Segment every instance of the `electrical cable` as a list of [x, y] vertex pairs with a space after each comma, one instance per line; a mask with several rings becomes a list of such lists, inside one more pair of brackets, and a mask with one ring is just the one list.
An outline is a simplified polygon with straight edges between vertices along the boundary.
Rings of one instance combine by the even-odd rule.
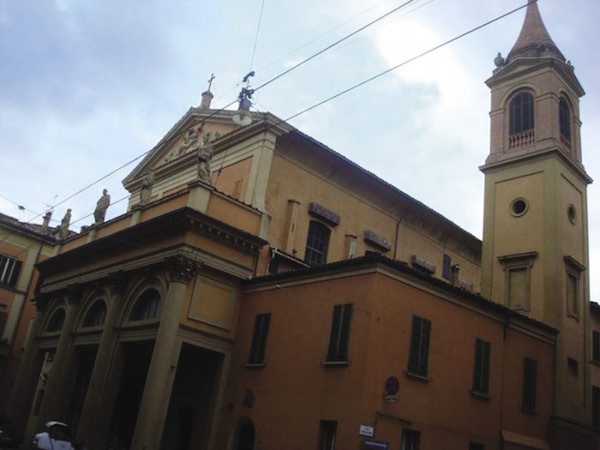
[[255, 55], [259, 36], [259, 34], [261, 27], [263, 15], [264, 10], [265, 0], [262, 0], [262, 3], [260, 12], [259, 16], [259, 20], [255, 37], [254, 43], [249, 71], [247, 72], [251, 72], [253, 68]]
[[253, 88], [255, 92], [268, 85], [292, 71], [298, 68], [320, 55], [369, 27], [403, 8], [416, 0], [408, 0], [408, 1], [382, 15], [365, 25], [338, 40], [300, 62], [294, 65], [288, 69], [265, 82], [256, 88]]
[[477, 31], [490, 25], [526, 7], [531, 3], [537, 2], [537, 0], [532, 0], [524, 5], [514, 9], [487, 22], [444, 42], [394, 66], [344, 90], [293, 115], [272, 126], [276, 126], [281, 123], [286, 122], [295, 118], [322, 105], [356, 89], [373, 81], [399, 68], [431, 53]]

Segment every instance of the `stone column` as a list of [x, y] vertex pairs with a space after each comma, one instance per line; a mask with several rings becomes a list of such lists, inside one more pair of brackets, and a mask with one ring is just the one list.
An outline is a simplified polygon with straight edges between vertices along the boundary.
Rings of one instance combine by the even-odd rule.
[[111, 295], [107, 305], [107, 313], [100, 341], [85, 399], [82, 412], [76, 433], [77, 437], [84, 439], [88, 448], [103, 448], [106, 435], [106, 423], [111, 421], [104, 419], [113, 412], [106, 409], [105, 396], [109, 386], [113, 366], [112, 361], [116, 350], [117, 338], [115, 330], [119, 314], [123, 305], [123, 297], [126, 286], [126, 277], [121, 273], [111, 274], [107, 281], [110, 289]]
[[58, 342], [52, 367], [49, 374], [45, 392], [37, 422], [37, 429], [41, 429], [46, 422], [50, 420], [61, 420], [66, 418], [56, 416], [59, 412], [60, 401], [64, 387], [64, 379], [73, 350], [71, 334], [75, 326], [75, 322], [80, 303], [80, 291], [75, 288], [70, 288], [65, 291], [64, 296], [66, 303], [65, 319]]
[[160, 448], [161, 440], [179, 355], [179, 345], [177, 337], [184, 302], [189, 282], [194, 278], [198, 269], [198, 264], [188, 258], [181, 256], [169, 258], [169, 287], [166, 297], [161, 303], [160, 323], [148, 372], [139, 411], [131, 448], [137, 450], [156, 450]]
[[40, 353], [37, 337], [39, 336], [45, 315], [47, 303], [47, 298], [38, 296], [35, 300], [36, 310], [36, 314], [31, 325], [25, 345], [25, 351], [20, 364], [15, 382], [7, 404], [7, 414], [18, 435], [23, 435], [25, 430], [41, 367], [39, 363]]

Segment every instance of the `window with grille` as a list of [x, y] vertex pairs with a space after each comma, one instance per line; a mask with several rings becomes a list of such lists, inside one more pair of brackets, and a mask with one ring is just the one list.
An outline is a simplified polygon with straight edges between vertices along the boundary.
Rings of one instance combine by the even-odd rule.
[[59, 308], [53, 313], [46, 329], [46, 332], [57, 332], [62, 330], [65, 321], [66, 315], [64, 308]]
[[479, 394], [488, 395], [489, 393], [489, 371], [490, 353], [491, 343], [476, 338], [475, 342], [474, 365], [472, 391]]
[[305, 261], [311, 265], [325, 264], [327, 257], [327, 252], [330, 235], [330, 229], [323, 224], [317, 221], [310, 221], [305, 252]]
[[160, 294], [154, 289], [149, 289], [143, 293], [141, 297], [137, 301], [130, 315], [130, 321], [136, 321], [147, 320], [155, 318], [158, 316], [160, 309]]
[[565, 138], [570, 143], [571, 139], [570, 110], [569, 105], [564, 97], [560, 99], [559, 106], [559, 120], [560, 130], [561, 136]]
[[348, 352], [351, 322], [353, 313], [353, 304], [343, 304], [334, 306], [330, 337], [326, 362], [348, 362]]
[[414, 430], [408, 429], [404, 429], [402, 435], [402, 445], [401, 450], [419, 450], [420, 438], [420, 432]]
[[427, 377], [428, 371], [428, 358], [430, 337], [431, 323], [429, 320], [415, 316], [413, 316], [412, 321], [411, 339], [409, 351], [409, 357], [407, 371], [410, 374], [422, 377]]
[[523, 92], [514, 97], [510, 104], [510, 119], [509, 132], [511, 136], [531, 130], [534, 128], [534, 99], [532, 94], [525, 92]]
[[535, 410], [536, 402], [537, 378], [537, 362], [530, 358], [524, 358], [523, 373], [522, 402], [522, 406], [523, 410], [531, 412]]
[[84, 320], [83, 325], [84, 328], [89, 327], [94, 327], [103, 325], [106, 317], [106, 306], [103, 300], [97, 300], [91, 307], [87, 313]]
[[0, 255], [0, 283], [12, 287], [16, 286], [17, 281], [22, 263], [20, 260], [3, 255]]
[[265, 358], [265, 351], [271, 317], [271, 313], [264, 313], [256, 316], [254, 329], [250, 352], [248, 359], [248, 364], [264, 364]]
[[335, 450], [335, 445], [337, 426], [337, 421], [325, 420], [320, 420], [319, 441], [319, 450]]

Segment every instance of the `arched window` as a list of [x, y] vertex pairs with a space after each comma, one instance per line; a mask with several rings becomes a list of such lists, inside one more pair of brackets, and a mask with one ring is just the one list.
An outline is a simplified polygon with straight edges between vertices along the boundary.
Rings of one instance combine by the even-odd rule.
[[107, 311], [105, 303], [103, 300], [97, 300], [88, 311], [83, 322], [83, 327], [94, 327], [103, 325], [105, 321]]
[[559, 120], [560, 130], [561, 136], [568, 140], [570, 143], [571, 139], [570, 109], [568, 103], [564, 97], [561, 97], [559, 105]]
[[534, 128], [534, 100], [532, 94], [525, 92], [523, 92], [514, 97], [510, 104], [510, 119], [509, 132], [511, 136], [525, 132]]
[[132, 310], [129, 319], [131, 321], [136, 321], [152, 319], [158, 316], [160, 308], [160, 294], [154, 289], [149, 289], [143, 293], [137, 301]]
[[323, 264], [326, 262], [327, 252], [330, 234], [330, 229], [323, 224], [317, 221], [311, 221], [309, 227], [305, 252], [305, 261], [311, 265]]
[[53, 314], [49, 322], [47, 327], [46, 332], [57, 332], [62, 330], [64, 323], [66, 315], [64, 308], [58, 308]]

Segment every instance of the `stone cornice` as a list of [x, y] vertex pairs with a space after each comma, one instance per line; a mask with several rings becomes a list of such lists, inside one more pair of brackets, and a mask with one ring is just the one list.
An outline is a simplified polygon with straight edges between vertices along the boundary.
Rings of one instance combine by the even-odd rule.
[[161, 249], [150, 244], [154, 241], [170, 235], [183, 234], [188, 231], [193, 231], [249, 254], [255, 254], [268, 242], [256, 236], [231, 226], [188, 207], [184, 207], [143, 222], [86, 244], [38, 263], [36, 267], [43, 274], [52, 273], [74, 267], [106, 257], [124, 253], [131, 250], [146, 246], [151, 247], [154, 252]]
[[572, 159], [568, 157], [557, 146], [521, 155], [511, 158], [502, 159], [491, 163], [487, 163], [479, 167], [480, 171], [485, 174], [489, 172], [492, 172], [497, 169], [501, 169], [514, 164], [520, 164], [524, 161], [545, 158], [549, 156], [556, 156], [587, 184], [591, 184], [593, 180], [585, 171], [582, 165], [575, 164]]

